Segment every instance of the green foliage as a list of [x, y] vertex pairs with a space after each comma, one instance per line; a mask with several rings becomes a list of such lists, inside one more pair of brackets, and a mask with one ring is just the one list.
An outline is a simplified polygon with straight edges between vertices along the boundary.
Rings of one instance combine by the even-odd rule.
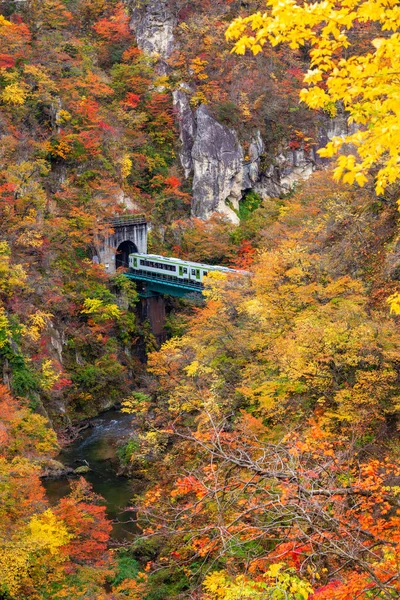
[[218, 121], [223, 123], [229, 127], [234, 128], [238, 126], [241, 119], [241, 115], [239, 107], [234, 103], [229, 101], [219, 103], [214, 106], [214, 110]]
[[11, 383], [13, 392], [18, 396], [34, 399], [35, 395], [40, 390], [40, 381], [38, 373], [27, 363], [27, 361], [23, 355], [19, 353], [10, 352], [9, 357], [9, 362], [12, 372], [12, 379]]
[[139, 572], [140, 568], [139, 564], [136, 559], [132, 557], [129, 550], [122, 550], [124, 549], [118, 551], [117, 558], [117, 569], [115, 574], [111, 582], [112, 586], [117, 586], [127, 579], [135, 579]]
[[89, 394], [87, 400], [93, 400], [99, 398], [108, 398], [116, 400], [123, 384], [124, 369], [117, 359], [115, 355], [109, 353], [99, 358], [92, 364], [77, 365], [71, 376], [73, 383], [79, 386], [83, 392]]
[[159, 573], [151, 574], [149, 578], [148, 585], [151, 591], [145, 596], [144, 600], [163, 600], [166, 598], [173, 598], [178, 596], [190, 588], [190, 582], [187, 575], [182, 572], [178, 572], [167, 569], [162, 569]]
[[136, 286], [134, 282], [123, 275], [123, 274], [118, 273], [113, 276], [112, 281], [116, 287], [117, 291], [123, 295], [123, 297], [127, 299], [129, 307], [134, 308], [139, 300], [139, 296], [136, 290]]
[[186, 332], [187, 326], [187, 318], [184, 314], [180, 313], [171, 312], [167, 317], [165, 323], [165, 329], [171, 337], [178, 337], [182, 336]]
[[239, 204], [239, 208], [238, 215], [241, 220], [248, 220], [253, 212], [260, 207], [262, 202], [262, 198], [258, 194], [252, 190], [249, 190], [241, 200]]
[[117, 452], [119, 459], [124, 466], [129, 465], [132, 461], [134, 456], [139, 450], [140, 446], [139, 442], [135, 439], [130, 439], [127, 443], [120, 447], [119, 447]]

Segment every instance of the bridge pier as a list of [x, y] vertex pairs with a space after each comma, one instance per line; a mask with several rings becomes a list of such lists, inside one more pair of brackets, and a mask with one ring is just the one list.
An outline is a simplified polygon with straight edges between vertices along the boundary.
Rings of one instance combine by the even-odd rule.
[[166, 312], [165, 298], [161, 295], [149, 295], [144, 297], [142, 295], [140, 302], [140, 319], [149, 321], [152, 333], [155, 337], [158, 343], [164, 342], [167, 338], [167, 334], [165, 330]]

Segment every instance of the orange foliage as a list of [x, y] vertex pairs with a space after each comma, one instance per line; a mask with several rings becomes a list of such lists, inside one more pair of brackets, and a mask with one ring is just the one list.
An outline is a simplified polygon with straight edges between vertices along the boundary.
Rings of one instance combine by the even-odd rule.
[[110, 17], [101, 19], [92, 27], [100, 37], [109, 42], [118, 42], [126, 38], [130, 37], [131, 33], [129, 29], [129, 17], [125, 5], [121, 2], [117, 4]]
[[101, 565], [107, 560], [106, 549], [112, 527], [105, 514], [105, 506], [99, 504], [100, 498], [94, 494], [85, 480], [81, 477], [80, 481], [71, 483], [72, 492], [68, 497], [61, 499], [55, 512], [66, 524], [68, 528], [73, 534], [73, 538], [64, 548], [65, 555], [71, 560], [80, 564], [90, 564]]

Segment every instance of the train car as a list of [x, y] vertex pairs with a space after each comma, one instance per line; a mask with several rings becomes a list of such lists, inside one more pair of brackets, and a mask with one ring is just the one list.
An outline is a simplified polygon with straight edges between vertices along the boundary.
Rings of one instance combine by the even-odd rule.
[[156, 274], [159, 276], [163, 276], [167, 279], [175, 278], [201, 284], [205, 276], [211, 271], [217, 271], [225, 273], [235, 273], [242, 272], [222, 266], [214, 265], [209, 265], [183, 260], [176, 258], [160, 256], [161, 255], [143, 254], [136, 253], [129, 256], [129, 267], [132, 271], [139, 272], [143, 274]]

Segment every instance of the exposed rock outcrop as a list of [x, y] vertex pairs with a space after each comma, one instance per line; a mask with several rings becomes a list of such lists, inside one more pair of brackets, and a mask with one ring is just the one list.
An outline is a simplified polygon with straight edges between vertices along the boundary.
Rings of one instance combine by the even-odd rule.
[[170, 9], [169, 4], [167, 0], [150, 0], [146, 2], [140, 2], [137, 0], [130, 0], [131, 14], [131, 19], [130, 26], [135, 34], [138, 46], [147, 55], [160, 58], [159, 66], [161, 71], [165, 71], [166, 67], [165, 60], [171, 55], [174, 45], [174, 29], [176, 24], [176, 20]]
[[251, 187], [263, 198], [280, 197], [290, 192], [299, 181], [306, 180], [312, 173], [315, 169], [317, 164], [317, 159], [314, 151], [307, 153], [303, 150], [294, 150], [283, 153], [276, 157], [274, 164], [261, 171], [258, 172], [258, 176]]
[[248, 155], [244, 157], [242, 188], [243, 190], [253, 188], [255, 183], [259, 180], [261, 159], [261, 158], [265, 150], [265, 146], [259, 131], [258, 130], [249, 146]]
[[238, 219], [229, 204], [236, 210], [242, 194], [243, 168], [243, 151], [239, 143], [236, 133], [218, 122], [209, 112], [206, 107], [202, 106], [196, 112], [196, 134], [191, 152], [193, 163], [193, 194], [192, 211], [195, 216], [206, 219], [215, 211], [226, 214], [234, 221]]
[[[298, 182], [307, 179], [318, 166], [328, 161], [319, 158], [316, 147], [307, 152], [302, 149], [288, 150], [276, 156], [272, 163], [262, 169], [261, 161], [265, 148], [260, 132], [257, 132], [245, 154], [235, 131], [217, 121], [206, 107], [202, 106], [195, 111], [191, 110], [187, 93], [183, 90], [174, 92], [174, 102], [180, 133], [181, 148], [180, 155], [181, 162], [187, 177], [193, 174], [193, 192], [192, 215], [206, 220], [213, 212], [219, 212], [228, 216], [233, 222], [238, 222], [237, 212], [243, 193], [251, 188], [264, 199], [270, 197], [280, 197], [290, 192]], [[318, 147], [322, 147], [335, 136], [343, 136], [349, 133], [346, 116], [340, 113], [335, 119], [324, 118], [320, 125]]]
[[182, 90], [174, 91], [174, 100], [175, 110], [179, 126], [181, 146], [180, 159], [187, 178], [193, 173], [193, 186], [192, 215], [204, 219], [209, 218], [213, 212], [219, 212], [226, 215], [234, 222], [238, 222], [237, 212], [244, 190], [253, 188], [259, 177], [261, 157], [264, 151], [264, 143], [258, 131], [250, 145], [246, 157], [236, 132], [218, 121], [205, 106], [200, 106], [194, 113], [191, 109], [186, 92]]
[[[263, 198], [282, 196], [291, 191], [297, 182], [308, 178], [318, 165], [328, 162], [317, 157], [316, 149], [306, 152], [301, 149], [290, 151], [284, 151], [262, 169], [261, 163], [265, 148], [261, 135], [258, 131], [245, 153], [236, 132], [217, 120], [205, 106], [201, 106], [196, 110], [192, 110], [189, 102], [190, 90], [183, 86], [173, 93], [175, 112], [179, 128], [181, 146], [179, 156], [186, 178], [193, 176], [193, 188], [192, 215], [204, 219], [209, 218], [214, 211], [227, 215], [233, 222], [238, 222], [237, 211], [244, 192], [252, 188]], [[172, 12], [168, 0], [126, 0], [132, 10], [131, 27], [136, 36], [138, 46], [148, 55], [158, 57], [158, 68], [163, 74], [168, 71], [167, 60], [174, 49], [174, 29], [176, 25], [176, 18]], [[339, 114], [335, 119], [323, 118], [318, 135], [318, 146], [323, 147], [333, 136], [342, 136], [348, 133], [346, 114]]]
[[192, 151], [195, 140], [196, 132], [196, 120], [189, 103], [188, 94], [183, 90], [177, 90], [173, 92], [173, 99], [175, 112], [179, 127], [181, 147], [179, 157], [185, 173], [185, 177], [188, 178], [193, 170], [193, 166]]
[[74, 471], [72, 468], [65, 465], [59, 461], [52, 459], [47, 459], [39, 463], [41, 470], [41, 477], [43, 478], [56, 479], [66, 477], [67, 475], [71, 475]]

